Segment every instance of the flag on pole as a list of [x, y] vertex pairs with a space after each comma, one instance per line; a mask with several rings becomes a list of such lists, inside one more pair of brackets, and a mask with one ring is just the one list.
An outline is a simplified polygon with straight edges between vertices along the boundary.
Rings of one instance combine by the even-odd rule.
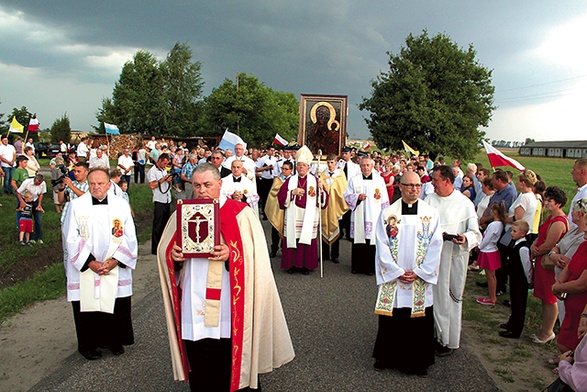
[[402, 140], [403, 145], [406, 152], [412, 155], [413, 155], [419, 156], [419, 151], [417, 151], [413, 149], [409, 146], [408, 146], [406, 142]]
[[27, 129], [28, 132], [37, 132], [39, 128], [39, 122], [37, 118], [31, 118]]
[[492, 167], [501, 166], [510, 166], [515, 168], [521, 171], [526, 171], [525, 167], [517, 161], [513, 159], [508, 157], [494, 147], [488, 144], [487, 142], [483, 141], [483, 144], [489, 159], [490, 163]]
[[106, 133], [109, 134], [119, 135], [120, 133], [120, 132], [119, 128], [115, 125], [104, 122], [104, 125]]
[[371, 147], [370, 142], [368, 142], [362, 147], [364, 149], [362, 150], [366, 150], [365, 151]]
[[288, 145], [288, 144], [287, 140], [282, 137], [277, 133], [276, 134], [273, 142], [278, 145], [280, 146], [284, 146]]
[[24, 126], [22, 125], [17, 121], [15, 116], [14, 116], [11, 123], [9, 128], [9, 132], [14, 133], [23, 133], [24, 131]]
[[218, 148], [223, 150], [230, 149], [234, 152], [235, 145], [238, 144], [242, 144], [246, 151], [247, 145], [240, 136], [230, 132], [226, 129], [224, 134], [218, 146]]

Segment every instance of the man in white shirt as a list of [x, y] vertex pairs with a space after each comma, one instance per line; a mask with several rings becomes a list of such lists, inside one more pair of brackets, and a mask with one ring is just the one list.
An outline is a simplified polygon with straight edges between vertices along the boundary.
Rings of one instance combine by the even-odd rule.
[[8, 137], [3, 135], [1, 139], [0, 150], [0, 156], [1, 166], [3, 171], [4, 177], [4, 192], [7, 194], [12, 194], [13, 192], [11, 185], [13, 170], [14, 172], [14, 166], [16, 159], [16, 151], [13, 145], [8, 143]]
[[108, 157], [104, 152], [103, 148], [102, 147], [96, 150], [96, 156], [89, 159], [89, 169], [95, 168], [98, 167], [104, 167], [109, 170], [110, 169], [110, 165]]
[[257, 160], [256, 165], [256, 171], [260, 176], [258, 189], [258, 193], [260, 197], [259, 205], [263, 214], [263, 220], [268, 220], [264, 212], [264, 207], [274, 179], [274, 168], [276, 167], [277, 161], [274, 155], [275, 151], [274, 147], [269, 147], [267, 150], [265, 155]]
[[77, 148], [76, 153], [79, 162], [86, 162], [88, 159], [89, 149], [86, 144], [89, 138], [85, 137], [83, 138], [82, 138]]
[[130, 152], [129, 148], [125, 148], [122, 155], [118, 159], [118, 166], [121, 171], [122, 177], [128, 184], [130, 187], [130, 182], [133, 166], [134, 168], [134, 163], [131, 156], [130, 157]]
[[[587, 159], [583, 158], [575, 161], [573, 168], [571, 172], [573, 180], [578, 188], [576, 194], [572, 200], [568, 215], [571, 218], [574, 207], [574, 205], [577, 200], [581, 200], [587, 197]], [[577, 225], [570, 220], [570, 228], [573, 228]]]
[[[347, 182], [356, 175], [360, 173], [360, 168], [358, 164], [354, 163], [351, 159], [352, 147], [345, 146], [342, 150], [342, 158], [338, 162], [336, 168], [342, 170], [346, 176]], [[348, 241], [351, 239], [350, 232], [350, 224], [351, 212], [349, 209], [343, 216], [340, 222], [340, 233], [341, 239], [344, 235]]]
[[221, 190], [224, 195], [235, 200], [247, 203], [252, 208], [256, 215], [258, 215], [258, 211], [257, 204], [259, 200], [259, 197], [256, 191], [256, 187], [253, 182], [243, 175], [243, 163], [239, 160], [233, 160], [231, 167], [232, 175], [229, 175], [223, 178], [222, 186]]
[[151, 250], [152, 254], [156, 254], [158, 245], [162, 234], [171, 212], [170, 210], [172, 198], [171, 189], [173, 176], [167, 173], [166, 167], [169, 163], [169, 155], [163, 152], [159, 157], [155, 165], [151, 168], [147, 174], [147, 180], [153, 193], [154, 212], [152, 228], [152, 245]]

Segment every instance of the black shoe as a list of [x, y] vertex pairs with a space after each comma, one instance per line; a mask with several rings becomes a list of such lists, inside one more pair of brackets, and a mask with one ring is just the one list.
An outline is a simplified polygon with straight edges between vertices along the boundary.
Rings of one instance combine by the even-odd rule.
[[476, 285], [479, 287], [487, 288], [488, 287], [488, 283], [486, 282], [476, 282]]
[[288, 269], [287, 272], [289, 274], [295, 274], [293, 273], [297, 272], [297, 268], [296, 267], [292, 267]]
[[101, 358], [102, 356], [101, 352], [99, 350], [95, 349], [93, 350], [89, 350], [81, 353], [83, 357], [87, 359], [88, 360], [96, 360]]
[[372, 272], [367, 272], [366, 275], [368, 276], [372, 276], [375, 274]]
[[112, 346], [110, 349], [113, 355], [118, 356], [124, 354], [125, 350], [123, 346], [121, 345], [117, 346]]
[[386, 369], [386, 367], [382, 361], [377, 360], [374, 364], [373, 366], [375, 371], [376, 371], [380, 372]]
[[440, 357], [444, 357], [452, 355], [455, 350], [450, 348], [446, 346], [438, 346], [436, 349], [436, 356]]
[[498, 326], [502, 329], [503, 329], [507, 330], [509, 327], [507, 323], [503, 323]]
[[302, 267], [304, 268], [301, 268], [301, 273], [304, 275], [309, 275], [309, 271], [306, 267]]
[[357, 274], [357, 271], [353, 269], [351, 271], [352, 274]]
[[422, 369], [424, 370], [418, 370], [414, 373], [419, 377], [423, 378], [427, 378], [429, 377], [428, 374], [427, 369]]
[[277, 253], [277, 251], [276, 250], [272, 250], [270, 253], [270, 258], [275, 258]]
[[268, 220], [267, 217], [268, 216], [264, 216], [263, 215], [262, 220]]
[[339, 262], [338, 258], [333, 258], [331, 259], [334, 264], [339, 264]]
[[517, 339], [519, 339], [520, 336], [518, 335], [514, 335], [514, 333], [506, 330], [507, 331], [501, 331], [499, 332], [499, 336], [506, 338]]

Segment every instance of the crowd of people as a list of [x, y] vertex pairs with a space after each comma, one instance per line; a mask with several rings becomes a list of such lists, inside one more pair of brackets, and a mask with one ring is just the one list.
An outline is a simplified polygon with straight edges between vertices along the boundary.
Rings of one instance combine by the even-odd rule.
[[[463, 296], [467, 274], [480, 270], [486, 278], [487, 295], [477, 299], [478, 306], [494, 307], [500, 295], [511, 309], [511, 317], [500, 326], [499, 337], [520, 339], [525, 323], [529, 289], [542, 303], [542, 325], [530, 339], [540, 345], [556, 340], [561, 355], [547, 360], [559, 370], [562, 381], [579, 391], [587, 379], [580, 366], [572, 366], [574, 350], [582, 350], [587, 321], [587, 191], [587, 159], [576, 160], [571, 175], [577, 187], [568, 216], [562, 211], [570, 197], [558, 186], [548, 186], [535, 171], [527, 170], [515, 176], [508, 170], [491, 171], [478, 163], [463, 164], [457, 159], [448, 166], [442, 157], [369, 154], [346, 146], [339, 155], [317, 157], [305, 146], [255, 149], [238, 142], [233, 149], [187, 148], [186, 144], [153, 138], [145, 144], [120, 150], [116, 168], [110, 169], [107, 146], [89, 146], [84, 138], [74, 150], [65, 150], [50, 162], [53, 198], [56, 210], [62, 214], [64, 251], [68, 280], [68, 298], [73, 306], [80, 353], [87, 359], [101, 358], [99, 347], [108, 346], [116, 356], [124, 353], [123, 346], [134, 342], [130, 317], [131, 270], [136, 267], [137, 249], [128, 190], [132, 178], [138, 185], [147, 182], [153, 194], [152, 253], [158, 256], [164, 291], [169, 296], [168, 324], [180, 326], [171, 342], [177, 378], [200, 384], [203, 378], [221, 380], [222, 388], [258, 388], [258, 374], [292, 361], [294, 353], [269, 262], [280, 254], [280, 267], [289, 274], [311, 275], [324, 259], [339, 264], [341, 241], [350, 241], [351, 274], [375, 275], [378, 290], [375, 311], [380, 320], [373, 353], [375, 371], [393, 368], [424, 377], [436, 358], [450, 355], [460, 347]], [[47, 190], [38, 162], [27, 145], [19, 155], [4, 137], [0, 149], [5, 192], [16, 194], [19, 243], [42, 242], [42, 199]], [[174, 199], [218, 199], [220, 204], [220, 232], [223, 240], [208, 257], [184, 257], [176, 241], [176, 215], [172, 214]], [[93, 330], [113, 325], [121, 331], [112, 342], [94, 338]], [[242, 322], [257, 326], [243, 335], [235, 334], [230, 327], [236, 316]], [[271, 244], [258, 237], [263, 219], [271, 223]], [[266, 310], [257, 295], [272, 297], [273, 308]], [[234, 296], [237, 279], [247, 294], [241, 299]], [[234, 352], [244, 338], [250, 344], [245, 351]], [[184, 372], [186, 357], [193, 372]], [[557, 320], [560, 324], [558, 340], [554, 332]], [[230, 305], [242, 300], [243, 310]], [[280, 338], [266, 343], [266, 335]]]

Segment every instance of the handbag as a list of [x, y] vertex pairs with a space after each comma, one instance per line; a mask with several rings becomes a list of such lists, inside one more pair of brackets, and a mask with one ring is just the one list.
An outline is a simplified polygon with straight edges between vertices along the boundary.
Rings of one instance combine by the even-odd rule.
[[499, 241], [499, 243], [505, 247], [508, 247], [510, 244], [512, 240], [511, 232], [511, 228], [508, 229], [508, 230], [504, 232]]

